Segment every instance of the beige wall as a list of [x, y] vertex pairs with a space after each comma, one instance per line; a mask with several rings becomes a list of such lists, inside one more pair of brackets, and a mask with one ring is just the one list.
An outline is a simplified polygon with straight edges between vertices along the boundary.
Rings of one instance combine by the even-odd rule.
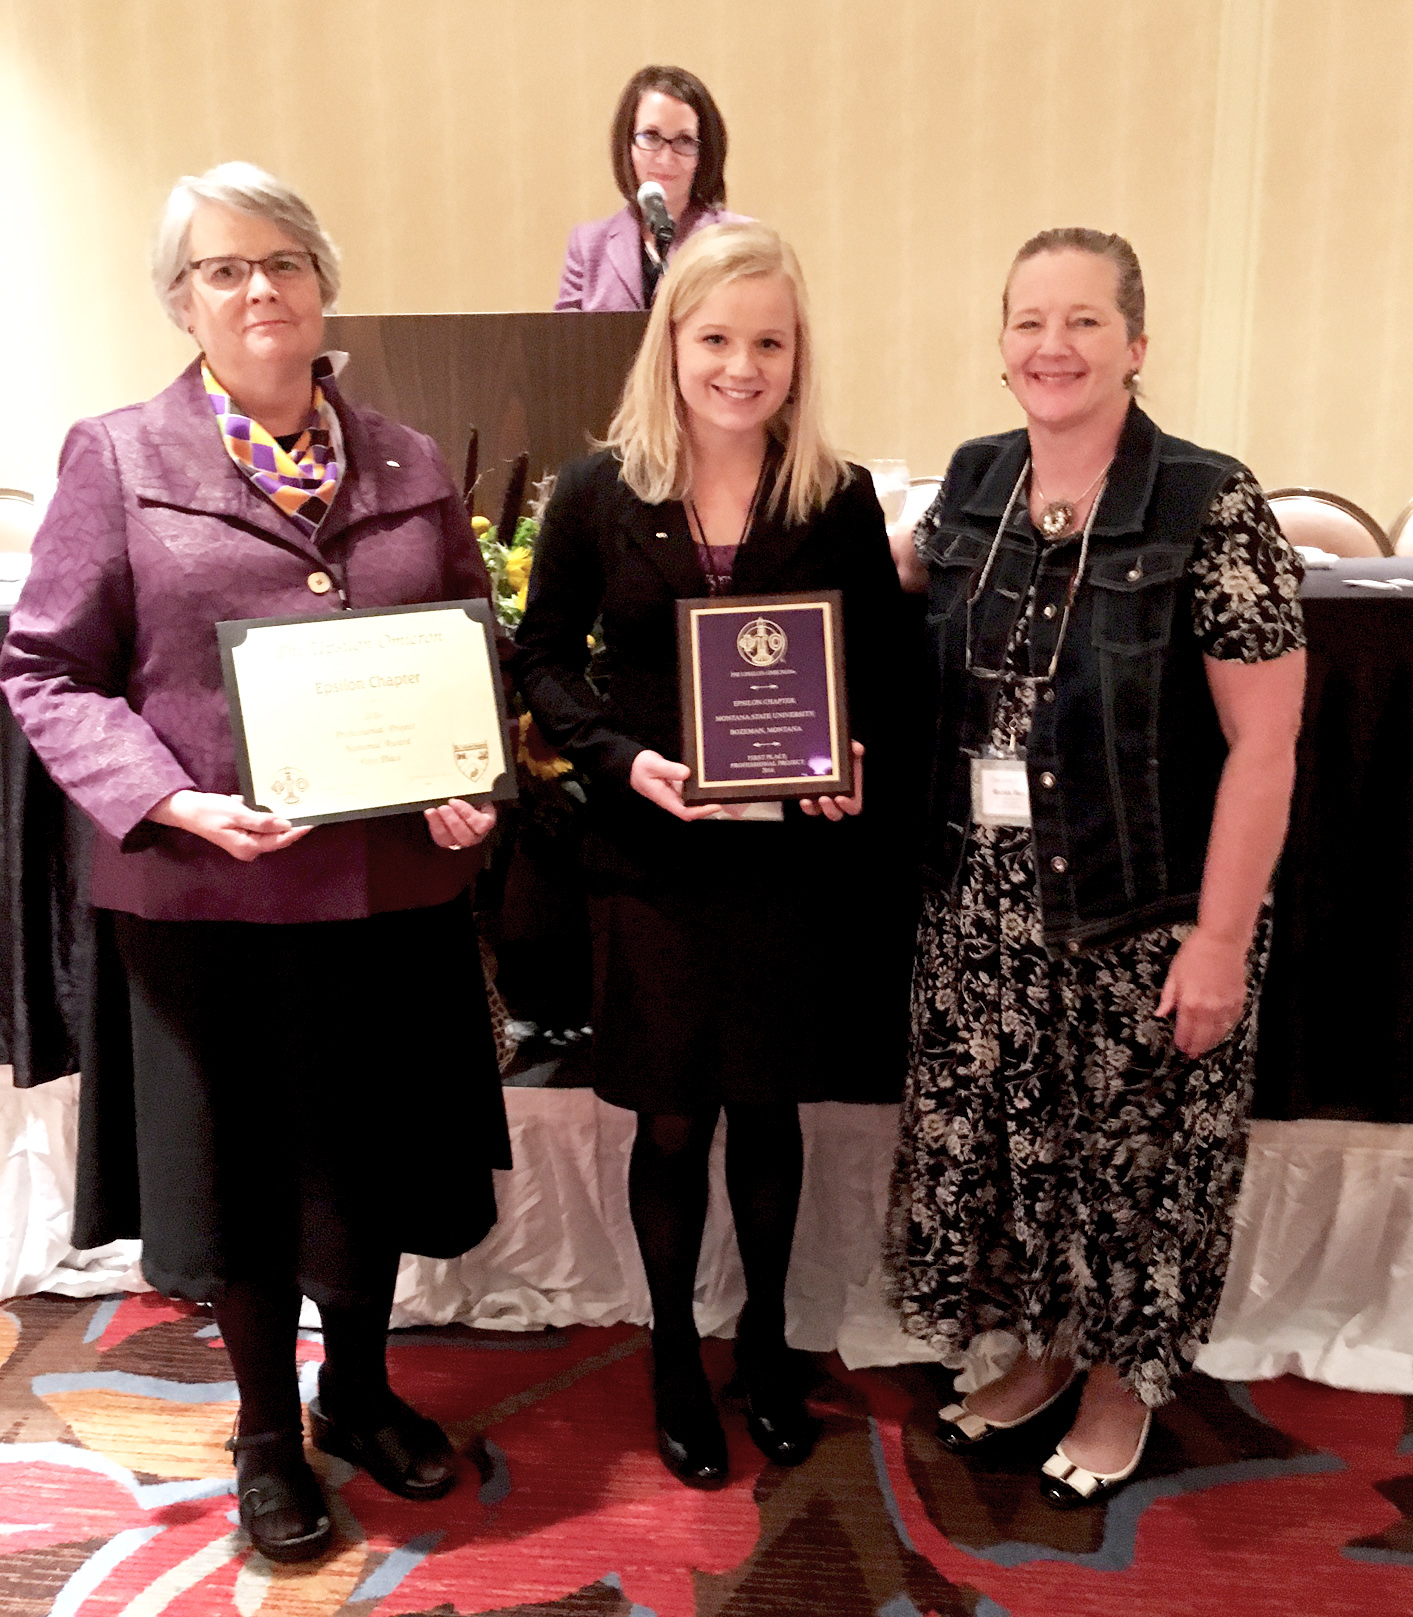
[[730, 204], [776, 223], [797, 246], [812, 287], [834, 434], [854, 456], [904, 455], [916, 471], [938, 471], [960, 438], [1014, 424], [1015, 408], [999, 388], [995, 335], [1000, 284], [1012, 250], [1032, 231], [1058, 222], [1095, 224], [1129, 234], [1144, 261], [1150, 301], [1149, 407], [1163, 425], [1247, 457], [1264, 482], [1326, 485], [1363, 503], [1386, 523], [1413, 490], [1413, 117], [1413, 6], [1406, 0], [877, 0], [707, 0], [674, 8], [637, 0], [252, 0], [0, 0], [0, 484], [43, 485], [68, 420], [155, 392], [186, 358], [185, 340], [164, 323], [144, 279], [148, 229], [171, 179], [237, 155], [265, 164], [304, 191], [346, 253], [344, 311], [548, 308], [568, 227], [616, 206], [605, 153], [606, 124], [620, 83], [645, 60], [681, 61], [711, 84], [731, 127]]

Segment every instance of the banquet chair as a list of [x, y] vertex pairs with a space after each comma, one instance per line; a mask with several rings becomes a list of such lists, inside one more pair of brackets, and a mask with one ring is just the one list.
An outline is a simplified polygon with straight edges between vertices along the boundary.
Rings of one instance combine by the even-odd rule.
[[1354, 503], [1327, 491], [1294, 487], [1271, 490], [1266, 497], [1286, 538], [1294, 545], [1314, 547], [1341, 557], [1380, 557], [1392, 554], [1392, 548], [1380, 525], [1366, 512]]
[[1398, 513], [1388, 531], [1388, 537], [1394, 555], [1401, 556], [1413, 555], [1413, 526], [1410, 526], [1410, 518], [1413, 518], [1413, 500], [1410, 500]]
[[0, 551], [28, 551], [39, 521], [39, 514], [32, 495], [21, 490], [0, 487]]

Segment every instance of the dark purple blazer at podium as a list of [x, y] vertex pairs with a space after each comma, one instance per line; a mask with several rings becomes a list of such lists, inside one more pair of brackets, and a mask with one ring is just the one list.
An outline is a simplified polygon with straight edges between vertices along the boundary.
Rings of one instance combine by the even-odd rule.
[[[571, 230], [555, 310], [610, 311], [642, 310], [643, 300], [640, 223], [636, 211], [628, 205], [609, 218], [578, 224]], [[710, 225], [743, 221], [747, 217], [723, 210], [689, 210], [668, 253], [669, 262], [682, 243], [696, 231]]]

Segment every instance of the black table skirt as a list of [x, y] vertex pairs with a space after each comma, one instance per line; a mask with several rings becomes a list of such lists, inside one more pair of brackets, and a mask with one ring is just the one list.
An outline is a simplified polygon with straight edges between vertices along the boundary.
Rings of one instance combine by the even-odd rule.
[[1331, 1118], [1413, 1123], [1413, 589], [1379, 591], [1349, 581], [1353, 579], [1413, 579], [1413, 557], [1311, 569], [1302, 594], [1310, 645], [1308, 685], [1289, 838], [1278, 875], [1273, 952], [1262, 1001], [1255, 1112], [1265, 1118]]
[[[93, 967], [94, 927], [86, 900], [91, 833], [88, 821], [58, 790], [18, 729], [7, 705], [0, 699], [0, 905], [0, 1062], [12, 1063], [17, 1086], [28, 1087], [78, 1069], [80, 1036]], [[8, 612], [0, 612], [0, 638], [8, 625]]]
[[[1349, 583], [1350, 578], [1413, 578], [1413, 559], [1347, 563], [1309, 573], [1303, 593], [1310, 644], [1310, 674], [1290, 834], [1277, 881], [1275, 940], [1261, 1011], [1255, 1112], [1265, 1118], [1318, 1117], [1413, 1123], [1413, 589], [1377, 591]], [[0, 948], [0, 1059], [13, 1063], [16, 1084], [26, 1088], [77, 1069], [93, 959], [93, 925], [86, 902], [88, 822], [59, 794], [0, 702], [0, 898], [6, 913]]]

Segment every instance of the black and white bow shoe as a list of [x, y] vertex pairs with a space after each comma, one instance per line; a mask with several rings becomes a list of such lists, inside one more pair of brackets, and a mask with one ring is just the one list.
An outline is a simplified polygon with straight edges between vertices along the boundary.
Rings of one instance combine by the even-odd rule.
[[968, 1408], [968, 1399], [940, 1408], [937, 1415], [936, 1432], [940, 1442], [951, 1451], [958, 1453], [976, 1449], [996, 1435], [1017, 1429], [1038, 1416], [1057, 1402], [1073, 1384], [1077, 1372], [1072, 1372], [1061, 1387], [1041, 1403], [1017, 1417], [1007, 1420], [998, 1420], [985, 1417]]
[[1070, 1509], [1102, 1503], [1118, 1491], [1135, 1473], [1143, 1457], [1152, 1422], [1152, 1415], [1150, 1410], [1146, 1415], [1134, 1455], [1126, 1467], [1114, 1473], [1094, 1473], [1076, 1465], [1066, 1454], [1061, 1444], [1041, 1467], [1042, 1495], [1050, 1505], [1058, 1509]]

